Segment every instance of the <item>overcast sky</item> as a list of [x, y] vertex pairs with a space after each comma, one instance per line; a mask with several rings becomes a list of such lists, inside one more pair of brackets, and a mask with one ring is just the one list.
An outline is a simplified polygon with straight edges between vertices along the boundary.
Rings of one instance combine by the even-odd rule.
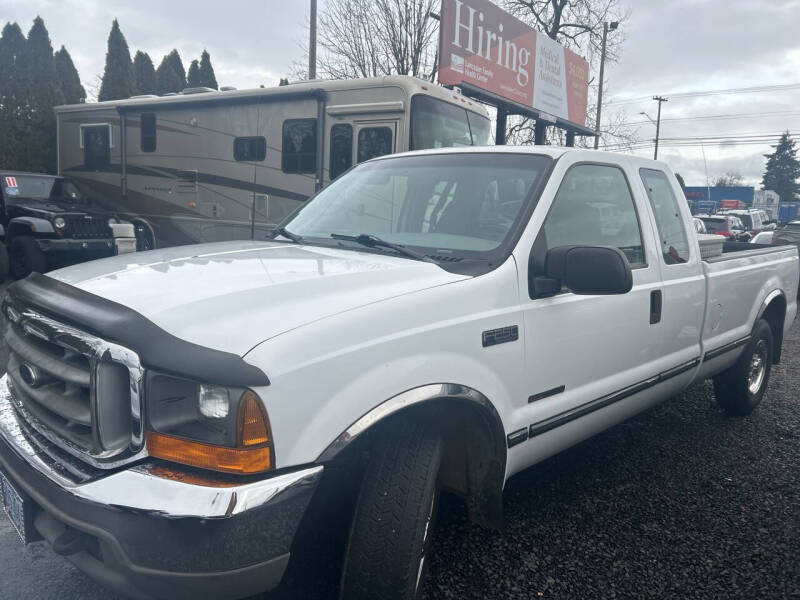
[[[626, 36], [619, 63], [607, 68], [607, 100], [619, 102], [608, 106], [607, 114], [623, 110], [645, 144], [655, 135], [655, 127], [639, 114], [643, 110], [655, 119], [657, 106], [650, 98], [657, 94], [671, 98], [662, 108], [662, 145], [658, 155], [684, 176], [688, 185], [706, 185], [706, 170], [703, 159], [704, 150], [710, 179], [729, 171], [740, 172], [749, 184], [759, 183], [765, 162], [762, 155], [771, 149], [757, 137], [747, 137], [759, 144], [720, 144], [720, 139], [772, 134], [788, 129], [800, 135], [800, 0], [621, 0], [630, 9], [630, 18], [615, 35]], [[207, 47], [220, 84], [242, 88], [274, 85], [289, 72], [291, 63], [302, 58], [308, 12], [306, 0], [277, 0], [212, 2], [176, 0], [139, 0], [135, 3], [116, 0], [3, 0], [0, 21], [17, 21], [26, 33], [35, 15], [43, 16], [55, 49], [65, 44], [74, 60], [87, 90], [96, 92], [104, 61], [108, 33], [113, 17], [117, 17], [133, 54], [138, 48], [148, 52], [156, 65], [171, 48], [178, 48], [186, 66]], [[793, 89], [686, 97], [669, 97], [680, 93], [796, 84]], [[670, 147], [669, 138], [705, 137], [702, 147]], [[641, 148], [636, 154], [652, 155], [652, 148]], [[647, 98], [637, 103], [618, 103], [636, 98]], [[730, 115], [752, 115], [732, 118], [718, 118]]]

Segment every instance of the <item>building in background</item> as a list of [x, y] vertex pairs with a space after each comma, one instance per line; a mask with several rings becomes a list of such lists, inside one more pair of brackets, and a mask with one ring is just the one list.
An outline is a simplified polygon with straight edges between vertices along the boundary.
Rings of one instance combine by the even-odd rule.
[[688, 186], [683, 189], [693, 213], [711, 214], [723, 209], [731, 209], [748, 208], [753, 204], [755, 189], [751, 186], [717, 187], [695, 186]]

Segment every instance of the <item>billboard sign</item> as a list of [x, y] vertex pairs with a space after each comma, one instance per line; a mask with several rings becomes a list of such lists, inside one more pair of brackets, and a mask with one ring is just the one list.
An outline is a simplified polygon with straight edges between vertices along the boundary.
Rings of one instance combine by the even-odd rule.
[[509, 14], [487, 0], [442, 0], [439, 52], [440, 61], [439, 82], [446, 85], [470, 84], [496, 95], [581, 126], [585, 126], [587, 109], [589, 65], [583, 58]]

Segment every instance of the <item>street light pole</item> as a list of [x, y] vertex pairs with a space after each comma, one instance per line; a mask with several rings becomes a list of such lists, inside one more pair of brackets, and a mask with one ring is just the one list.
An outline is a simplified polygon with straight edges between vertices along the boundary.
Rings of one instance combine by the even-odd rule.
[[309, 48], [309, 67], [308, 72], [310, 81], [316, 79], [316, 52], [317, 30], [317, 0], [310, 0], [310, 25]]
[[594, 150], [599, 148], [601, 114], [602, 110], [604, 73], [604, 67], [606, 56], [606, 50], [607, 38], [609, 30], [616, 30], [618, 26], [618, 22], [604, 22], [602, 44], [600, 69], [599, 78], [598, 101], [596, 119], [596, 133], [594, 143]]
[[654, 160], [657, 160], [659, 143], [660, 130], [661, 110], [661, 106], [663, 102], [667, 102], [669, 99], [659, 96], [654, 96], [653, 99], [658, 102], [658, 109], [656, 125], [656, 133], [654, 155]]

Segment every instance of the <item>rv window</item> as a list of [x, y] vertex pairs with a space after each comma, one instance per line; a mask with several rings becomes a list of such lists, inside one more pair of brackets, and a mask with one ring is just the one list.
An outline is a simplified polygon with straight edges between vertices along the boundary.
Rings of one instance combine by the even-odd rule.
[[358, 135], [358, 141], [357, 162], [360, 163], [364, 161], [391, 153], [393, 149], [392, 138], [392, 130], [388, 127], [373, 127], [361, 129]]
[[107, 124], [98, 125], [82, 126], [82, 138], [84, 153], [84, 164], [87, 169], [99, 170], [109, 166], [110, 162], [110, 126]]
[[329, 168], [331, 182], [332, 181], [352, 166], [353, 140], [353, 130], [350, 124], [341, 124], [336, 124], [331, 127], [330, 144], [330, 163]]
[[156, 148], [156, 117], [155, 113], [141, 113], [141, 152], [155, 152]]
[[233, 153], [235, 161], [253, 162], [265, 160], [267, 147], [266, 138], [262, 136], [254, 136], [250, 137], [238, 137], [234, 139]]
[[295, 120], [288, 120], [283, 123], [282, 148], [282, 170], [286, 173], [316, 173], [317, 129], [317, 119], [297, 119]]

